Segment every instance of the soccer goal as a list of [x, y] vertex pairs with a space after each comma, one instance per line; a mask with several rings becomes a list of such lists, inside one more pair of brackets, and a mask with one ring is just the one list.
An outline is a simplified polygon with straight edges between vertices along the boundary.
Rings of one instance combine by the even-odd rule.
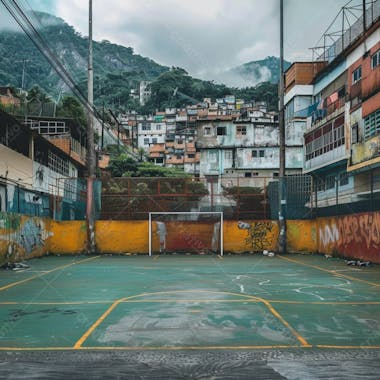
[[198, 253], [217, 252], [223, 256], [223, 212], [149, 212], [149, 257], [155, 252], [163, 253], [168, 252], [181, 252]]

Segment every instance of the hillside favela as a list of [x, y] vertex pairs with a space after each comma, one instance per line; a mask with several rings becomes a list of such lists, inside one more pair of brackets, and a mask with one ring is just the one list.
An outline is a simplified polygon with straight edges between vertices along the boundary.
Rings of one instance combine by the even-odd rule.
[[380, 0], [268, 0], [265, 4], [258, 0], [126, 1], [0, 1], [0, 124], [0, 378], [253, 379], [379, 379], [380, 363]]

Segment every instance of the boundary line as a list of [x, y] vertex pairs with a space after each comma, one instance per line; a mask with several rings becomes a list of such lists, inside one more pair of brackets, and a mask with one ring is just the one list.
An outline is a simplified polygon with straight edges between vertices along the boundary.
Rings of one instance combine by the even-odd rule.
[[241, 350], [245, 349], [249, 350], [254, 349], [311, 349], [315, 348], [322, 349], [347, 349], [345, 350], [356, 349], [364, 350], [369, 349], [380, 349], [380, 345], [366, 346], [354, 346], [356, 345], [349, 346], [327, 345], [310, 345], [306, 346], [292, 345], [272, 345], [262, 346], [248, 345], [246, 346], [172, 346], [133, 346], [118, 346], [120, 347], [109, 346], [77, 347], [79, 348], [69, 347], [0, 347], [0, 351], [81, 351], [79, 350], [88, 351], [92, 350], [97, 351], [101, 350], [108, 351], [115, 351], [119, 350], [132, 351], [134, 350], [139, 351], [166, 351], [189, 350]]
[[21, 284], [31, 281], [37, 278], [40, 278], [50, 273], [69, 267], [85, 262], [91, 261], [95, 259], [100, 257], [99, 254], [98, 256], [92, 257], [85, 259], [81, 260], [52, 269], [31, 277], [12, 283], [9, 284], [2, 287], [0, 287], [0, 292]]
[[[253, 303], [258, 303], [262, 301], [251, 299], [244, 299], [238, 300], [230, 299], [226, 300], [210, 299], [172, 299], [169, 298], [165, 299], [157, 299], [135, 300], [123, 300], [119, 303], [183, 303], [187, 302], [206, 303], [244, 303], [248, 302]], [[281, 300], [266, 300], [271, 304], [275, 303], [282, 304], [295, 304], [318, 305], [339, 305], [343, 306], [356, 305], [380, 305], [380, 301], [303, 301]], [[0, 306], [15, 305], [74, 305], [111, 304], [119, 300], [101, 300], [99, 301], [85, 301], [49, 302], [24, 302], [4, 301], [0, 301]]]
[[380, 287], [380, 283], [375, 283], [360, 279], [331, 270], [330, 270], [314, 265], [300, 262], [294, 259], [289, 258], [284, 256], [278, 255], [279, 258], [299, 265], [313, 268], [333, 275], [337, 277], [340, 277], [348, 279], [352, 281], [355, 281], [364, 283], [371, 286]]
[[302, 347], [311, 347], [307, 340], [298, 333], [280, 314], [270, 303], [270, 302], [264, 299], [259, 297], [229, 292], [222, 292], [202, 290], [187, 290], [185, 291], [168, 291], [152, 293], [144, 293], [135, 295], [117, 300], [101, 315], [79, 339], [74, 345], [73, 348], [80, 349], [78, 348], [83, 348], [82, 346], [88, 338], [95, 330], [120, 303], [127, 302], [131, 299], [137, 298], [150, 295], [165, 294], [195, 293], [227, 294], [242, 297], [259, 302], [263, 303], [274, 317], [282, 323], [292, 334], [300, 343]]

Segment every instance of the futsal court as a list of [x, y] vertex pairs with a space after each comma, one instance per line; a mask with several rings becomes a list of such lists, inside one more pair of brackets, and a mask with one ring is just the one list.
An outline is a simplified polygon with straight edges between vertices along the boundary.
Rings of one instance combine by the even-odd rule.
[[63, 256], [29, 260], [30, 269], [23, 271], [2, 271], [0, 278], [0, 349], [5, 351], [44, 350], [173, 350], [190, 349], [194, 350], [283, 349], [298, 348], [303, 350], [316, 349], [380, 349], [380, 267], [376, 266], [360, 268], [347, 266], [344, 260], [310, 255], [291, 255], [270, 257], [259, 255], [210, 255], [187, 255], [83, 256], [77, 257]]

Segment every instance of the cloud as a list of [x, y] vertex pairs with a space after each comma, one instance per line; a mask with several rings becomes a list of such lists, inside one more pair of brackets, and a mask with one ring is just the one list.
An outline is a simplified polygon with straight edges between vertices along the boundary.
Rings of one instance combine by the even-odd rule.
[[[130, 0], [93, 1], [94, 20], [93, 25], [94, 39], [99, 40], [107, 39], [112, 42], [133, 47], [136, 53], [149, 57], [162, 64], [169, 66], [181, 66], [194, 76], [211, 79], [231, 68], [250, 61], [259, 60], [271, 55], [279, 56], [279, 0], [146, 0], [142, 1]], [[311, 59], [310, 47], [314, 45], [337, 13], [348, 0], [284, 0], [284, 37], [285, 57], [289, 60], [300, 60]], [[88, 1], [68, 0], [28, 0], [29, 4], [39, 10], [44, 10], [62, 18], [84, 35], [88, 35]]]
[[[200, 76], [211, 71], [223, 70], [243, 63], [247, 60], [255, 60], [274, 53], [279, 49], [273, 48], [278, 42], [278, 0], [239, 0], [232, 2], [228, 0], [148, 0], [144, 1], [126, 0], [109, 0], [94, 2], [94, 39], [108, 39], [108, 40], [133, 47], [137, 53], [150, 57], [163, 64], [170, 66], [174, 65], [183, 67], [193, 74]], [[56, 1], [56, 13], [79, 29], [84, 34], [87, 30], [87, 2], [79, 2], [75, 0]], [[259, 44], [259, 49], [255, 49], [255, 41], [273, 41], [274, 42]], [[247, 46], [252, 48], [247, 52]]]

